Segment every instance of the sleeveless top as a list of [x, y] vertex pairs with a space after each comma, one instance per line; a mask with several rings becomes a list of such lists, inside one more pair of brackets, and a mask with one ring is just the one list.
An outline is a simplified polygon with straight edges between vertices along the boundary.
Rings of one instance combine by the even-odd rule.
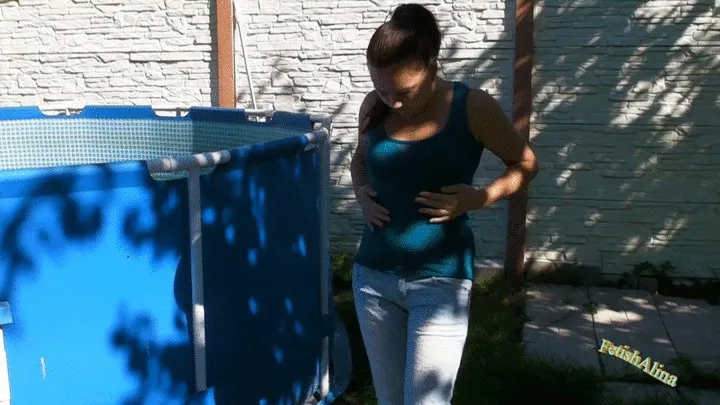
[[366, 168], [369, 184], [377, 193], [375, 200], [389, 211], [390, 221], [383, 224], [383, 228], [365, 226], [355, 262], [368, 268], [391, 273], [409, 280], [414, 280], [431, 277], [447, 277], [473, 280], [474, 270], [475, 242], [468, 215], [464, 214], [449, 221], [438, 223], [429, 223], [429, 215], [418, 212], [423, 205], [414, 201], [422, 191], [439, 192], [442, 187], [461, 183], [471, 184], [484, 148], [473, 135], [468, 122], [467, 105], [468, 86], [459, 82], [454, 82], [450, 115], [444, 128], [429, 138], [417, 141], [405, 141], [390, 139], [382, 124], [367, 131], [367, 143]]

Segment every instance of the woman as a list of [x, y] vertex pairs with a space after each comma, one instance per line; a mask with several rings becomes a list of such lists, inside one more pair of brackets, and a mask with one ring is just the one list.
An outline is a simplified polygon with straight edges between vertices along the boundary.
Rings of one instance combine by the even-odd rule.
[[[353, 269], [353, 288], [357, 313], [378, 399], [380, 405], [450, 404], [467, 333], [469, 300], [473, 277], [474, 239], [467, 212], [481, 209], [509, 196], [527, 185], [538, 171], [535, 156], [524, 140], [516, 133], [497, 102], [484, 91], [471, 89], [461, 83], [445, 81], [437, 76], [441, 37], [437, 23], [431, 12], [416, 3], [398, 6], [390, 19], [376, 30], [367, 47], [367, 63], [375, 89], [365, 97], [359, 112], [359, 140], [351, 165], [353, 184], [367, 223]], [[484, 148], [501, 158], [508, 166], [504, 174], [482, 189], [470, 186]]]

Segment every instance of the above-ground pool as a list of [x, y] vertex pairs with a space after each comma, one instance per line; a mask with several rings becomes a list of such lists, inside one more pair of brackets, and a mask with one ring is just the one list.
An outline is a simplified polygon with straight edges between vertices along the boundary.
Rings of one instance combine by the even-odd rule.
[[47, 115], [35, 107], [0, 108], [0, 320], [8, 373], [0, 369], [0, 404], [10, 401], [14, 405], [300, 404], [313, 397], [328, 404], [346, 388], [350, 369], [347, 338], [333, 311], [328, 230], [330, 121], [324, 117], [284, 112], [251, 112], [238, 109], [191, 108], [186, 115], [160, 116], [150, 107], [87, 107], [77, 114]]

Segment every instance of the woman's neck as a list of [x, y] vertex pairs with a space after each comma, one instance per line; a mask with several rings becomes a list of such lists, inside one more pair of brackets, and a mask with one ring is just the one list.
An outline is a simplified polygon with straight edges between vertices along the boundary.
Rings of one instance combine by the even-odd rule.
[[441, 78], [437, 77], [431, 85], [430, 88], [430, 94], [427, 99], [427, 101], [420, 109], [419, 107], [415, 114], [408, 116], [401, 117], [399, 116], [394, 118], [403, 120], [401, 121], [413, 122], [427, 117], [428, 112], [434, 110], [436, 106], [444, 104], [444, 99], [449, 88], [449, 82]]

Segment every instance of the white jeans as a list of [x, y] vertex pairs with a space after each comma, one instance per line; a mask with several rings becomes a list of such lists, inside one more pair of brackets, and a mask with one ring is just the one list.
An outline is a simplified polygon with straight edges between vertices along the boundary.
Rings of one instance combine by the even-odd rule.
[[414, 281], [406, 281], [399, 277], [377, 271], [355, 264], [352, 281], [355, 304], [362, 336], [369, 360], [374, 385], [379, 405], [450, 405], [452, 395], [467, 335], [470, 297], [472, 281], [438, 277]]

